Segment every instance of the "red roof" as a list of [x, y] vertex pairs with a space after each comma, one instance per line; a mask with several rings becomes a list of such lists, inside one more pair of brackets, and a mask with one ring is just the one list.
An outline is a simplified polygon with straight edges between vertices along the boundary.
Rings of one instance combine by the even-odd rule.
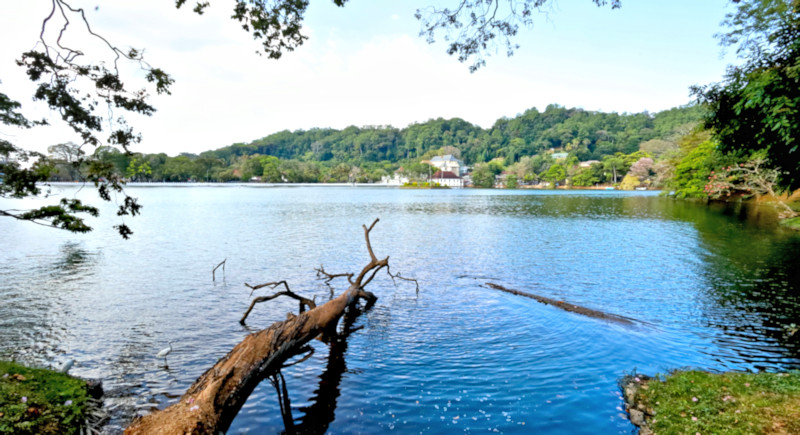
[[437, 171], [437, 172], [433, 174], [432, 178], [435, 179], [460, 179], [460, 177], [450, 171]]

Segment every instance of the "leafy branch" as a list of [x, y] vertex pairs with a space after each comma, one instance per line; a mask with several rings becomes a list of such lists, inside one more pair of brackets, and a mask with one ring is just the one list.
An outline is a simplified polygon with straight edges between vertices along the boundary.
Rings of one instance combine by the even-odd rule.
[[[469, 69], [472, 73], [486, 64], [484, 57], [499, 46], [504, 47], [507, 56], [512, 56], [519, 47], [513, 40], [521, 27], [532, 27], [534, 12], [542, 12], [543, 7], [548, 4], [550, 0], [460, 0], [455, 8], [441, 8], [434, 6], [416, 10], [415, 17], [421, 24], [420, 36], [425, 37], [428, 43], [435, 43], [437, 34], [444, 34], [444, 40], [449, 44], [446, 51], [448, 55], [456, 55], [460, 63], [473, 59]], [[613, 9], [621, 7], [621, 0], [591, 0], [600, 7], [610, 2]]]

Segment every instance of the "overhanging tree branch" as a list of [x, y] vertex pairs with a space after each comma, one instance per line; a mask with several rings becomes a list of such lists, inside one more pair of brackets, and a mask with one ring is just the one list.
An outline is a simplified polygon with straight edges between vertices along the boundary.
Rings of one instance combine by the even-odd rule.
[[[432, 6], [416, 10], [415, 17], [421, 24], [420, 36], [425, 37], [428, 43], [435, 43], [437, 35], [444, 34], [443, 38], [448, 44], [446, 52], [450, 55], [456, 55], [460, 63], [473, 59], [469, 69], [472, 73], [486, 64], [484, 56], [488, 56], [499, 47], [504, 47], [507, 56], [511, 56], [519, 46], [513, 40], [521, 26], [528, 27], [533, 25], [534, 12], [540, 12], [551, 0], [460, 0], [454, 9]], [[592, 0], [598, 7], [610, 3], [612, 8], [619, 8], [622, 0]]]

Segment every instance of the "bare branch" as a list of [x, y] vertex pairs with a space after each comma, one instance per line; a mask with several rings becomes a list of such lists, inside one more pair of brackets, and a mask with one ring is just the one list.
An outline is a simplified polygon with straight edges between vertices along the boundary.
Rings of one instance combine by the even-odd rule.
[[386, 259], [380, 261], [380, 262], [376, 263], [375, 267], [372, 271], [372, 273], [365, 283], [361, 284], [362, 290], [364, 286], [365, 287], [370, 283], [377, 273], [379, 271], [383, 268], [388, 266], [388, 261], [389, 257], [384, 258]]
[[347, 273], [331, 274], [325, 271], [323, 265], [321, 265], [320, 268], [313, 269], [317, 272], [317, 279], [322, 280], [328, 285], [333, 279], [340, 277], [347, 277], [348, 281], [352, 284], [353, 283], [352, 278], [354, 273]]
[[369, 237], [369, 234], [373, 228], [379, 220], [379, 218], [376, 218], [374, 222], [371, 224], [369, 228], [368, 228], [364, 225], [362, 225], [364, 229], [367, 249], [372, 261], [376, 263], [377, 259], [372, 249]]
[[416, 280], [418, 279], [403, 277], [399, 271], [397, 274], [392, 274], [388, 266], [387, 267], [387, 273], [392, 279], [396, 286], [396, 284], [395, 279], [399, 279], [411, 282], [414, 282], [416, 286], [416, 293], [418, 294], [420, 289], [419, 286], [419, 282]]
[[[224, 278], [225, 267], [225, 263], [226, 265], [227, 258], [224, 260], [212, 269], [212, 280], [215, 281], [215, 273], [217, 269], [218, 269], [221, 265], [223, 269], [223, 276]], [[252, 291], [251, 294], [252, 296]]]
[[295, 299], [299, 301], [299, 312], [303, 313], [307, 306], [309, 310], [316, 308], [316, 303], [312, 300], [308, 299], [293, 292], [289, 288], [288, 284], [285, 280], [283, 281], [266, 283], [253, 286], [246, 283], [244, 284], [251, 289], [251, 297], [255, 290], [266, 287], [274, 288], [280, 285], [284, 286], [286, 290], [272, 295], [255, 298], [251, 303], [248, 309], [240, 320], [240, 324], [244, 324], [246, 319], [256, 304], [274, 299], [280, 296], [286, 296]]

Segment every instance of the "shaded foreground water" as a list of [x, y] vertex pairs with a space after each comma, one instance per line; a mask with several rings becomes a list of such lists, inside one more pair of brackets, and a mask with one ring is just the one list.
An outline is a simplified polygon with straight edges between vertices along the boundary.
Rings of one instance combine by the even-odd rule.
[[[552, 192], [310, 187], [222, 186], [128, 187], [144, 206], [143, 215], [128, 222], [136, 233], [130, 241], [120, 240], [110, 227], [117, 219], [109, 206], [90, 235], [72, 235], [29, 224], [0, 220], [0, 357], [53, 366], [74, 357], [76, 375], [103, 379], [112, 416], [107, 432], [120, 431], [132, 416], [172, 404], [200, 374], [252, 330], [263, 328], [297, 308], [293, 300], [278, 300], [257, 306], [244, 328], [237, 323], [250, 301], [244, 284], [286, 279], [295, 291], [324, 302], [331, 290], [315, 279], [313, 268], [323, 264], [328, 272], [357, 271], [368, 261], [361, 225], [381, 218], [371, 237], [377, 256], [391, 255], [392, 270], [420, 280], [419, 295], [412, 284], [377, 278], [370, 287], [380, 298], [375, 308], [357, 320], [348, 338], [330, 346], [314, 341], [312, 357], [283, 371], [291, 418], [286, 423], [312, 433], [374, 433], [382, 430], [403, 433], [630, 433], [633, 427], [623, 418], [616, 380], [631, 369], [651, 374], [685, 366], [716, 370], [800, 369], [799, 334], [791, 334], [790, 324], [800, 324], [800, 269], [796, 267], [800, 236], [777, 228], [770, 211], [733, 206], [709, 206], [669, 200], [646, 192]], [[279, 433], [285, 429], [275, 385], [265, 380], [254, 392], [230, 428], [230, 433]], [[487, 281], [643, 321], [633, 328], [584, 317], [486, 287]], [[227, 257], [225, 276], [212, 283], [211, 268]], [[166, 366], [154, 355], [170, 341], [175, 344]], [[73, 186], [55, 186], [63, 195], [76, 195]], [[77, 194], [84, 198], [95, 194], [88, 189]]]

